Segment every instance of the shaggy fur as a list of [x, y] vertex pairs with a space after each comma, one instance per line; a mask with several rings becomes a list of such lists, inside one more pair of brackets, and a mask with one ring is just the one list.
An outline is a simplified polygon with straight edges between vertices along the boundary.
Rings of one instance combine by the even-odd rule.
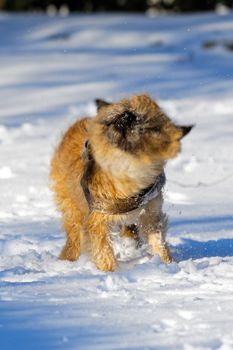
[[[167, 223], [166, 215], [162, 211], [163, 198], [161, 193], [142, 208], [120, 214], [109, 211], [120, 199], [124, 201], [151, 185], [162, 171], [167, 160], [176, 156], [180, 149], [180, 139], [191, 130], [192, 126], [183, 127], [175, 125], [149, 96], [144, 95], [130, 97], [112, 105], [102, 100], [97, 100], [98, 112], [95, 118], [85, 118], [78, 121], [68, 129], [55, 152], [51, 165], [51, 177], [53, 181], [53, 189], [56, 195], [56, 203], [63, 216], [63, 223], [67, 236], [67, 240], [59, 258], [74, 261], [79, 257], [81, 252], [88, 252], [99, 269], [103, 271], [114, 271], [118, 265], [110, 241], [111, 228], [117, 224], [121, 228], [120, 235], [135, 238], [138, 234], [148, 242], [151, 255], [158, 254], [164, 263], [170, 263], [172, 259], [165, 238]], [[81, 183], [84, 172], [86, 157], [84, 150], [87, 139], [93, 159], [91, 167], [91, 173], [87, 180], [88, 184], [88, 189], [95, 204], [94, 209], [90, 211]], [[95, 210], [99, 205], [103, 210]]]

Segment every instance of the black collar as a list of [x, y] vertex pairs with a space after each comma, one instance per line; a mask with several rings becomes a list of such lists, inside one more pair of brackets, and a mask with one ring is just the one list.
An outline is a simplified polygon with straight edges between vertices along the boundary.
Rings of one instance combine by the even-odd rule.
[[92, 155], [91, 148], [88, 140], [85, 144], [85, 147], [83, 155], [84, 169], [83, 175], [81, 181], [81, 185], [90, 210], [91, 211], [96, 211], [112, 215], [122, 214], [130, 212], [147, 204], [151, 200], [155, 198], [160, 194], [162, 189], [165, 185], [166, 179], [164, 171], [161, 172], [156, 178], [154, 183], [149, 186], [133, 196], [122, 199], [116, 199], [114, 203], [104, 201], [104, 203], [98, 200], [94, 200], [89, 189], [89, 182], [93, 173], [95, 163], [94, 159]]

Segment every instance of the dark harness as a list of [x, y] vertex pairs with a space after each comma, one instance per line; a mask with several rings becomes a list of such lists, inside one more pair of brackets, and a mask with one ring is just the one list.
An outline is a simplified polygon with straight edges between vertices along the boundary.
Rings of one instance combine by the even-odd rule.
[[115, 204], [105, 202], [103, 206], [100, 202], [95, 202], [90, 191], [89, 187], [89, 183], [91, 179], [94, 169], [95, 163], [90, 146], [89, 141], [86, 141], [84, 150], [83, 155], [84, 171], [81, 180], [81, 185], [90, 210], [91, 211], [96, 211], [104, 213], [112, 214], [112, 215], [128, 213], [138, 208], [142, 207], [146, 204], [151, 200], [157, 197], [160, 193], [165, 184], [166, 178], [163, 170], [156, 178], [154, 183], [133, 196], [123, 199], [116, 199]]

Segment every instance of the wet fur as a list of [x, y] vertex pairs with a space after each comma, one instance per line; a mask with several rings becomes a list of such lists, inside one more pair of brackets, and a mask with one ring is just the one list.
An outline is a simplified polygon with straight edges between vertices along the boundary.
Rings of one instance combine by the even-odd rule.
[[[51, 165], [51, 177], [58, 207], [62, 213], [64, 228], [67, 234], [67, 240], [59, 258], [75, 261], [83, 251], [90, 254], [93, 261], [101, 271], [114, 271], [118, 265], [110, 241], [110, 233], [113, 226], [118, 225], [122, 228], [120, 235], [135, 238], [139, 234], [148, 242], [151, 255], [158, 254], [164, 263], [170, 263], [172, 259], [165, 238], [167, 227], [167, 217], [162, 211], [163, 198], [161, 194], [141, 208], [122, 214], [112, 214], [104, 210], [114, 205], [120, 199], [126, 200], [152, 184], [163, 169], [167, 160], [176, 156], [180, 149], [180, 139], [191, 130], [191, 126], [183, 127], [175, 125], [164, 113], [157, 104], [148, 95], [141, 95], [122, 100], [118, 103], [110, 104], [97, 99], [98, 111], [95, 118], [85, 118], [78, 121], [68, 129], [55, 152]], [[94, 201], [103, 208], [102, 212], [90, 210], [80, 183], [84, 172], [85, 160], [83, 156], [85, 143], [88, 139], [94, 160], [91, 177], [88, 181], [89, 189]]]

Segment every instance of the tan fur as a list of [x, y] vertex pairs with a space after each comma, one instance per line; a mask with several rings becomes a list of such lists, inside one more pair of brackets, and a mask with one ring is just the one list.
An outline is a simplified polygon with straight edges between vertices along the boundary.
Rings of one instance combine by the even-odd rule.
[[[86, 118], [79, 121], [69, 128], [55, 152], [51, 165], [51, 177], [57, 205], [63, 216], [63, 223], [67, 236], [67, 241], [61, 253], [60, 258], [75, 261], [83, 251], [90, 253], [93, 261], [101, 271], [115, 271], [117, 264], [110, 241], [110, 234], [112, 226], [118, 224], [122, 226], [121, 235], [135, 237], [134, 233], [130, 231], [130, 225], [134, 224], [138, 225], [140, 235], [144, 237], [149, 244], [151, 254], [158, 254], [165, 263], [171, 263], [171, 256], [165, 240], [167, 218], [162, 212], [163, 199], [161, 194], [141, 208], [120, 215], [89, 210], [80, 182], [83, 175], [84, 165], [83, 155], [85, 141], [89, 140], [95, 164], [89, 187], [95, 201], [104, 209], [108, 202], [114, 205], [117, 199], [126, 199], [152, 184], [163, 169], [166, 160], [175, 156], [180, 150], [181, 128], [173, 124], [169, 118], [162, 112], [157, 104], [146, 94], [125, 99], [118, 103], [104, 106], [99, 110], [96, 117], [91, 119]], [[124, 129], [120, 123], [121, 117], [128, 118], [126, 112], [137, 116], [137, 120], [130, 125], [122, 119], [125, 124]]]

